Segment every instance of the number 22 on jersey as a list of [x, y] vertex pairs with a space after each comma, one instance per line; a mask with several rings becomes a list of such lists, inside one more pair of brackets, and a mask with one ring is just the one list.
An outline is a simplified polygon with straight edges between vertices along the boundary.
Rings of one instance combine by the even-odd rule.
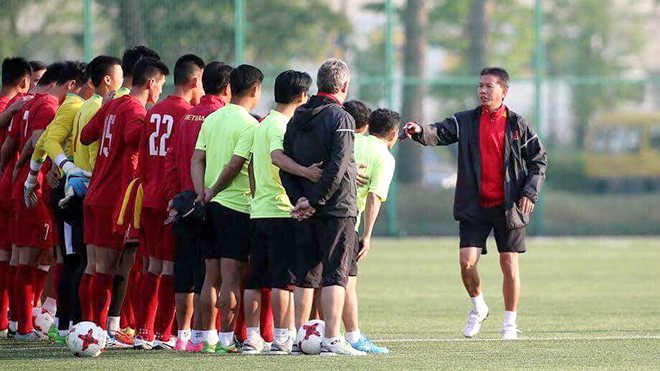
[[149, 152], [151, 156], [166, 156], [167, 150], [168, 150], [167, 141], [170, 137], [174, 121], [172, 116], [168, 115], [152, 114], [150, 119], [150, 123], [155, 125], [154, 131], [152, 133], [149, 138]]

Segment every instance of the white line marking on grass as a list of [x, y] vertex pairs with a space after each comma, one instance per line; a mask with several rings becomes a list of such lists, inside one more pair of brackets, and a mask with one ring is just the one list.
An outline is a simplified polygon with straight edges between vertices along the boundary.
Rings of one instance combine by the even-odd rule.
[[[534, 338], [519, 338], [518, 341], [566, 341], [575, 340], [579, 341], [590, 340], [628, 340], [651, 339], [660, 339], [660, 335], [641, 335], [639, 336], [616, 336], [594, 337], [558, 337], [550, 338], [552, 337]], [[470, 339], [466, 338], [457, 338], [449, 339], [431, 338], [421, 339], [373, 339], [374, 342], [392, 343], [407, 342], [486, 342], [503, 341], [498, 338], [474, 338]]]

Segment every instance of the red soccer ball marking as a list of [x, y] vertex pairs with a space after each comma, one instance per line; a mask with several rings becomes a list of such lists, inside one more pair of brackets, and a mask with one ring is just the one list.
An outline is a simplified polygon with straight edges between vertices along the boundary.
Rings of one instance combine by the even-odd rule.
[[94, 338], [92, 329], [90, 329], [87, 334], [83, 335], [78, 334], [78, 336], [82, 341], [83, 342], [82, 349], [84, 351], [91, 345], [95, 344], [99, 344], [98, 340]]
[[317, 328], [319, 324], [320, 323], [316, 323], [312, 325], [303, 325], [303, 330], [305, 330], [305, 335], [304, 340], [308, 340], [312, 335], [320, 337], [321, 335]]

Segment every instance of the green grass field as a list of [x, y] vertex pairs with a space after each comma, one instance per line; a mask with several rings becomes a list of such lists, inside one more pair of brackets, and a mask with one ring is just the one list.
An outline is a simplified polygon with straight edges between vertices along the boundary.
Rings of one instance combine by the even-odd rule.
[[498, 341], [503, 317], [503, 306], [500, 293], [501, 277], [495, 253], [483, 256], [480, 266], [485, 296], [492, 312], [477, 339], [462, 339], [462, 330], [470, 304], [460, 281], [456, 238], [430, 239], [377, 240], [370, 255], [361, 267], [360, 295], [362, 331], [390, 348], [391, 355], [353, 358], [308, 356], [294, 357], [254, 357], [197, 355], [151, 351], [109, 350], [97, 359], [76, 359], [64, 348], [57, 348], [46, 343], [28, 343], [0, 340], [0, 370], [194, 370], [417, 370], [660, 370], [660, 239], [645, 238], [559, 239], [528, 239], [528, 253], [521, 257], [522, 283], [523, 289], [518, 321], [522, 340], [510, 342]]

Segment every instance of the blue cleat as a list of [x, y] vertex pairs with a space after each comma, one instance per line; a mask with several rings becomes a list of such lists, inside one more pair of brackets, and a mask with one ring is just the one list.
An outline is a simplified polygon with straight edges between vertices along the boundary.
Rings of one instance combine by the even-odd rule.
[[354, 349], [370, 354], [389, 354], [389, 350], [385, 347], [381, 347], [377, 346], [373, 343], [362, 333], [362, 335], [358, 341], [354, 343], [348, 342]]

